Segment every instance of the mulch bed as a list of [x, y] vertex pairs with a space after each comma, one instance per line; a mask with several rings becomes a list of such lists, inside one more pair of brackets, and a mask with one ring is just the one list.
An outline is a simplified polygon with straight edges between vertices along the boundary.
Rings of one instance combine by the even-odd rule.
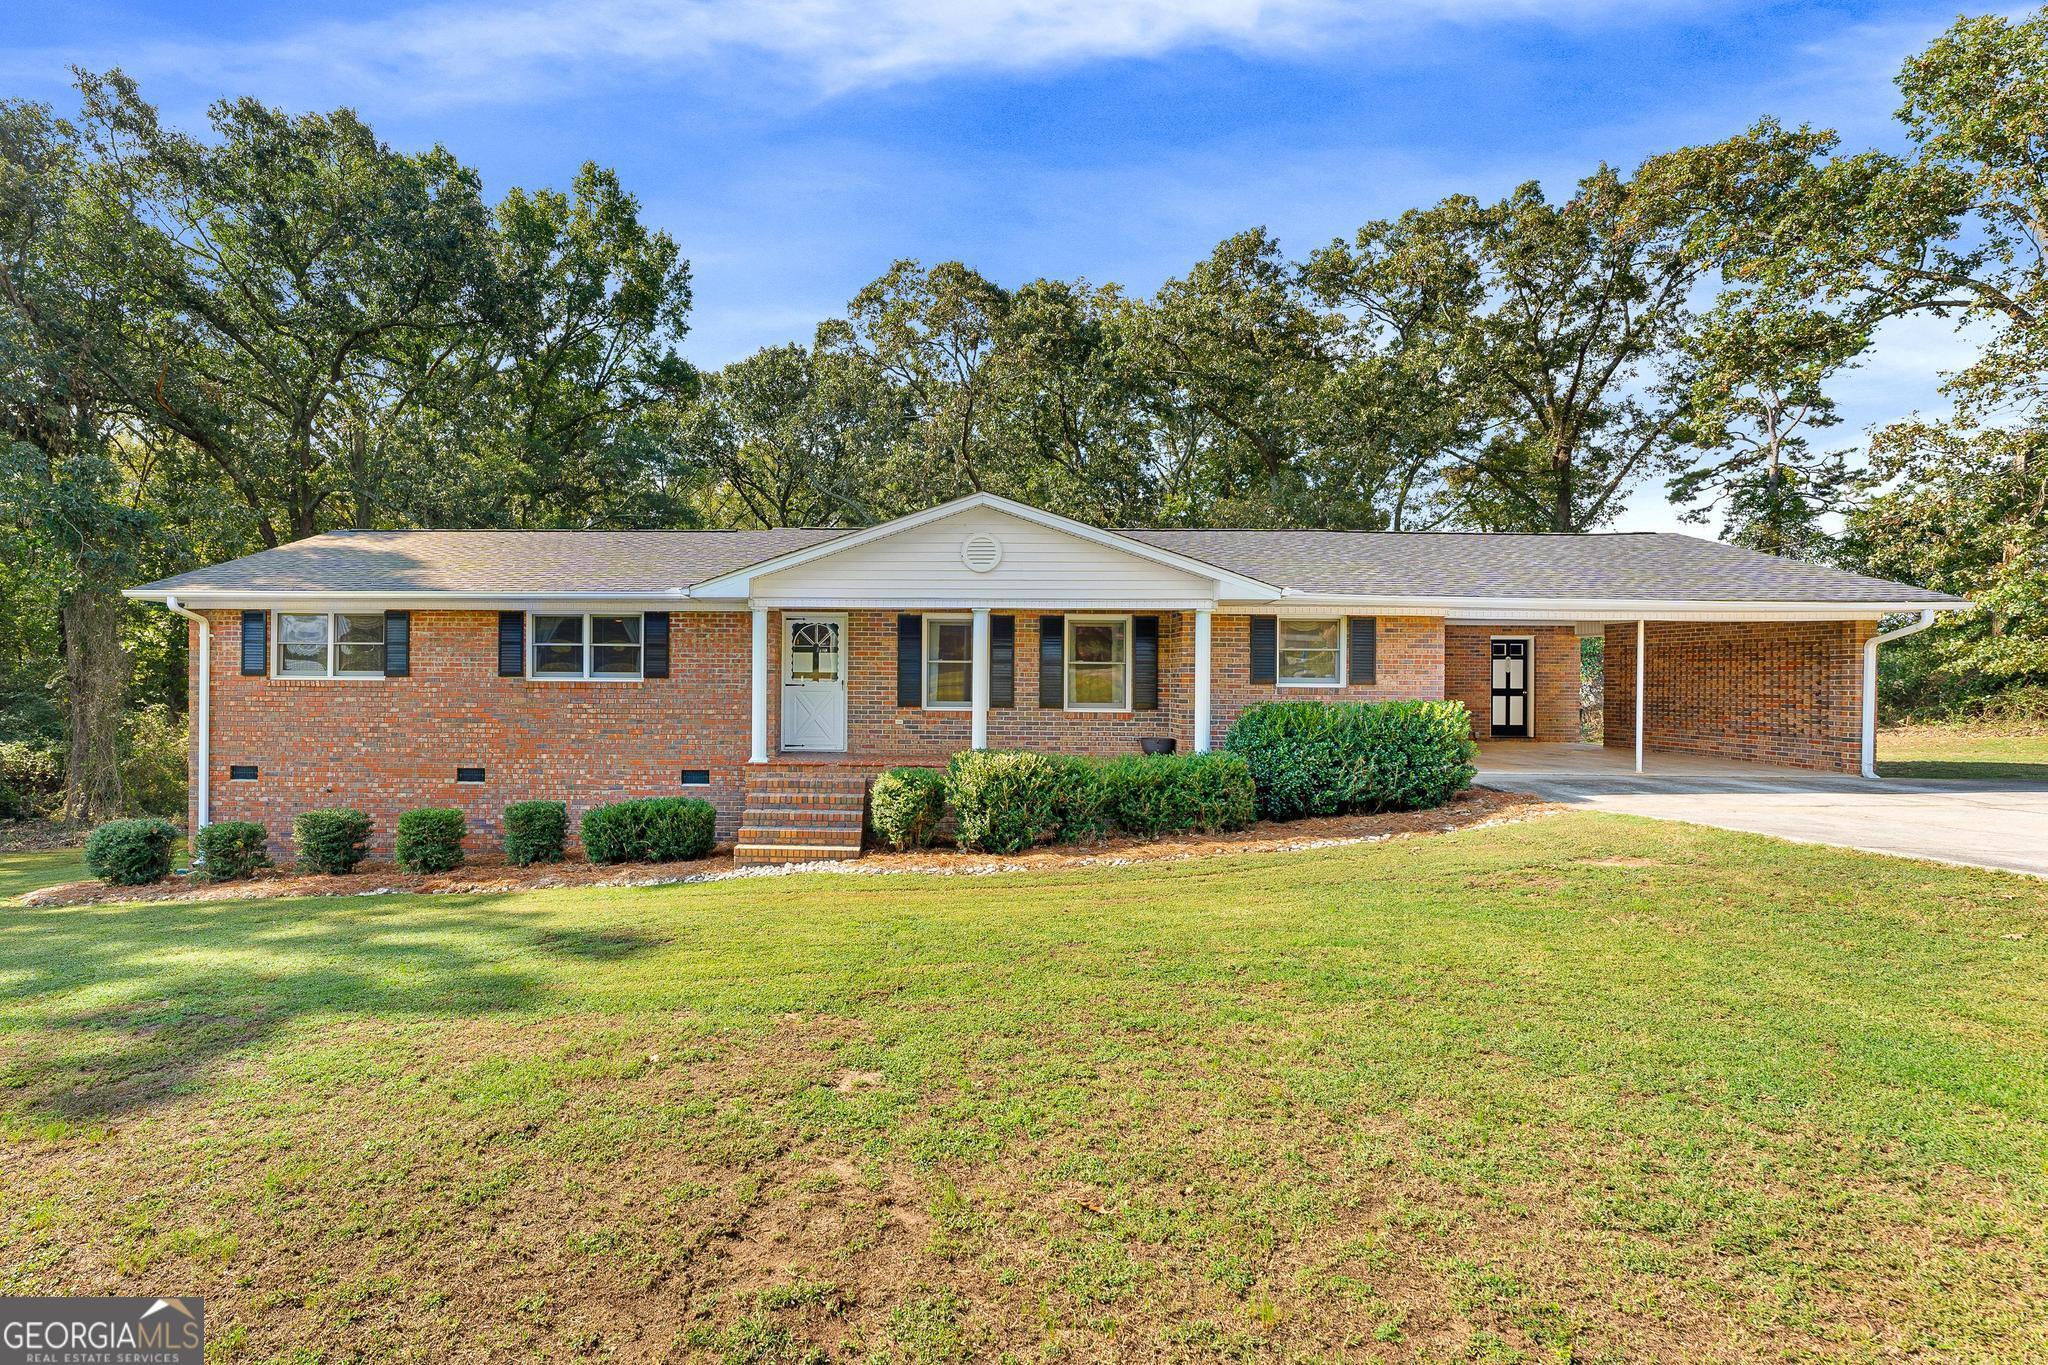
[[429, 875], [407, 874], [388, 864], [369, 863], [348, 875], [300, 875], [284, 867], [264, 870], [250, 880], [213, 884], [176, 879], [149, 887], [112, 887], [91, 880], [46, 887], [23, 896], [23, 905], [44, 906], [167, 901], [205, 901], [389, 894], [499, 894], [558, 887], [653, 886], [731, 878], [784, 875], [795, 870], [864, 875], [911, 872], [966, 875], [1124, 865], [1238, 853], [1275, 852], [1377, 841], [1392, 837], [1446, 832], [1505, 819], [1521, 818], [1555, 809], [1534, 797], [1476, 787], [1444, 807], [1424, 811], [1259, 823], [1237, 833], [1108, 838], [1007, 856], [936, 850], [901, 853], [873, 850], [857, 861], [771, 866], [736, 866], [727, 847], [702, 860], [656, 864], [596, 865], [577, 861], [517, 868], [495, 854], [479, 855], [457, 871]]

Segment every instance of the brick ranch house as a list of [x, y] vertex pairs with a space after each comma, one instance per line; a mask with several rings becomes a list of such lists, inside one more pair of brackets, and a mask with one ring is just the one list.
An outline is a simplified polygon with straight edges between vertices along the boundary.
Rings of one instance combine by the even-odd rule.
[[281, 843], [299, 810], [340, 804], [367, 810], [386, 850], [399, 812], [428, 804], [463, 808], [479, 847], [494, 845], [504, 804], [535, 797], [566, 800], [572, 811], [633, 795], [699, 794], [718, 807], [720, 833], [760, 860], [856, 851], [865, 779], [889, 765], [937, 764], [966, 747], [1024, 747], [1093, 754], [1210, 749], [1249, 705], [1276, 699], [1458, 698], [1469, 707], [1480, 742], [1580, 740], [1580, 637], [1606, 635], [1605, 744], [1635, 751], [1687, 753], [1846, 773], [1870, 772], [1875, 654], [1881, 617], [1967, 607], [1960, 599], [1686, 536], [1101, 529], [984, 493], [869, 528], [635, 532], [349, 531], [326, 534], [129, 590], [191, 619], [192, 821], [257, 820]]

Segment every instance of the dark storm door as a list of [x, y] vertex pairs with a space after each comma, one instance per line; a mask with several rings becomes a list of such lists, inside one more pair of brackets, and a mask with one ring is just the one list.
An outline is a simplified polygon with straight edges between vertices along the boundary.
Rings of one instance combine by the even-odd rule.
[[1530, 733], [1529, 718], [1529, 641], [1521, 638], [1495, 638], [1491, 642], [1491, 734], [1496, 737], [1528, 737]]

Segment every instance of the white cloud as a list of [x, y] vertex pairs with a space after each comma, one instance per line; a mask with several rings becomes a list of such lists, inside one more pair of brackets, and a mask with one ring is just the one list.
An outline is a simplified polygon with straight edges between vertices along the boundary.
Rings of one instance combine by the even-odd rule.
[[[1568, 23], [1617, 14], [1640, 16], [1692, 0], [1628, 4], [1621, 0], [1382, 0], [1370, 5], [1334, 0], [541, 0], [523, 5], [441, 4], [369, 20], [319, 22], [279, 36], [227, 43], [157, 42], [129, 61], [141, 73], [172, 69], [237, 88], [286, 86], [306, 95], [338, 89], [423, 106], [520, 100], [544, 89], [649, 74], [687, 82], [699, 68], [734, 59], [763, 58], [782, 83], [816, 94], [830, 94], [966, 70], [1028, 71], [1103, 59], [1145, 58], [1193, 48], [1312, 54], [1367, 38], [1382, 39], [1438, 23], [1469, 24], [1521, 20]], [[52, 55], [17, 52], [9, 68]]]

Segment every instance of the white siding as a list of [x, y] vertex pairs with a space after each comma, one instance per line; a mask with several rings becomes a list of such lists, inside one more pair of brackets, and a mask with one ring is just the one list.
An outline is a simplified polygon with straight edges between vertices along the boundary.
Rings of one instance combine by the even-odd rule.
[[[1206, 601], [1215, 595], [1214, 581], [990, 509], [975, 508], [753, 581], [755, 601], [806, 602], [828, 599], [853, 605], [908, 605], [931, 600], [984, 600], [1021, 605], [1037, 603], [1145, 605], [1149, 601]], [[1002, 545], [1001, 564], [985, 574], [968, 569], [961, 557], [963, 541], [979, 532], [994, 536]]]

